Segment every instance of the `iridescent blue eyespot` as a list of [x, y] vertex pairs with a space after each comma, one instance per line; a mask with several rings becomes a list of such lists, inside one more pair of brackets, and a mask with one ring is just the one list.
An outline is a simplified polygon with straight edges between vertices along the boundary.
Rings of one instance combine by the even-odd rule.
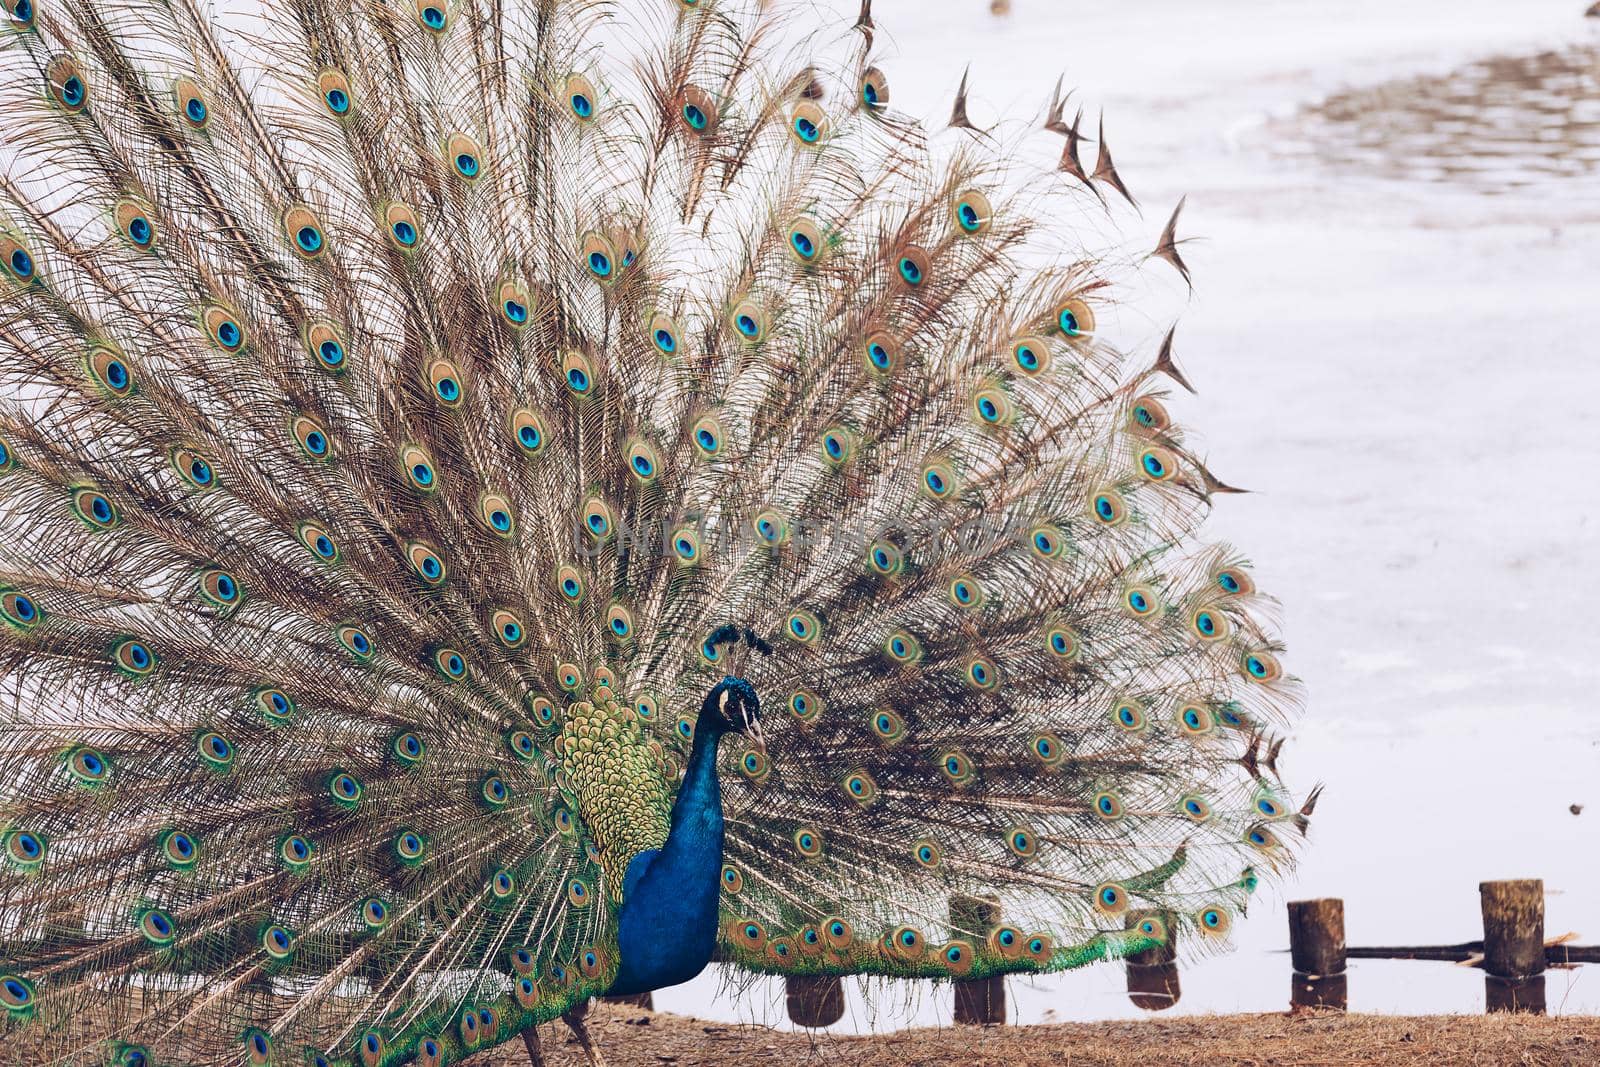
[[804, 141], [808, 143], [815, 143], [821, 133], [819, 129], [808, 117], [800, 116], [794, 120], [793, 127], [796, 134]]
[[342, 115], [348, 112], [350, 105], [349, 95], [342, 89], [334, 88], [324, 94], [325, 103], [329, 110], [338, 115]]
[[399, 220], [394, 223], [391, 228], [394, 238], [401, 244], [408, 247], [414, 245], [417, 240], [417, 231], [414, 225], [405, 220]]
[[128, 224], [128, 233], [131, 240], [141, 247], [149, 244], [153, 236], [153, 229], [148, 219], [141, 216], [136, 216]]
[[571, 97], [569, 102], [575, 114], [581, 118], [589, 118], [593, 112], [593, 105], [587, 96], [581, 93], [575, 93]]
[[683, 117], [690, 127], [697, 131], [705, 130], [708, 120], [706, 114], [701, 108], [692, 103], [686, 103], [682, 110]]
[[308, 254], [316, 253], [323, 247], [323, 238], [320, 232], [313, 226], [303, 226], [297, 231], [295, 236], [296, 242], [300, 249]]
[[421, 17], [426, 26], [435, 31], [441, 30], [446, 26], [447, 16], [443, 9], [430, 5], [421, 10]]
[[920, 267], [909, 257], [903, 257], [899, 262], [899, 270], [902, 277], [908, 284], [915, 285], [920, 284], [923, 278], [923, 273]]

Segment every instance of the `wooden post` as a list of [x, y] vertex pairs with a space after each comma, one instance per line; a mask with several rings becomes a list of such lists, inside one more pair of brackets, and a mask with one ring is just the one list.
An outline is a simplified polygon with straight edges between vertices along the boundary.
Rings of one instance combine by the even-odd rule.
[[601, 998], [606, 1003], [636, 1007], [649, 1011], [653, 1011], [653, 998], [651, 992], [647, 991], [639, 994], [619, 996], [609, 996]]
[[1311, 900], [1289, 902], [1288, 909], [1290, 942], [1293, 973], [1291, 980], [1291, 1006], [1295, 1009], [1317, 1008], [1344, 1011], [1347, 1007], [1346, 951], [1343, 901], [1338, 898], [1322, 898]]
[[1337, 898], [1323, 898], [1313, 900], [1289, 902], [1288, 909], [1292, 968], [1300, 974], [1316, 977], [1344, 974], [1346, 967], [1346, 953], [1343, 900]]
[[1503, 978], [1520, 979], [1543, 973], [1545, 969], [1544, 928], [1544, 896], [1542, 879], [1480, 882], [1481, 905], [1484, 934], [1484, 968], [1488, 973]]
[[1149, 916], [1162, 920], [1167, 932], [1166, 944], [1129, 955], [1125, 964], [1127, 990], [1131, 1003], [1150, 1012], [1164, 1010], [1179, 1002], [1181, 992], [1176, 956], [1177, 918], [1172, 912], [1140, 910], [1128, 913], [1125, 924], [1130, 930]]
[[791, 976], [785, 979], [787, 1013], [791, 1021], [801, 1026], [819, 1028], [832, 1025], [842, 1018], [845, 1008], [841, 978], [835, 976]]
[[1485, 974], [1486, 1008], [1489, 1013], [1524, 1013], [1543, 1015], [1546, 1009], [1545, 990], [1545, 976], [1541, 974], [1522, 979], [1507, 979]]
[[[993, 1025], [1006, 1023], [1006, 1009], [1004, 978], [997, 976], [970, 980], [959, 980], [954, 983], [954, 1021], [959, 1024]], [[981, 938], [1001, 923], [1001, 905], [997, 897], [954, 896], [950, 901], [950, 922], [954, 936], [973, 936]]]

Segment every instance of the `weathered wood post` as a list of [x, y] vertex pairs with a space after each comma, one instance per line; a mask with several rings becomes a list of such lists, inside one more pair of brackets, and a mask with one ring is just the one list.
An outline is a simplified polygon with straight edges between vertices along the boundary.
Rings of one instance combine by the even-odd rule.
[[800, 1026], [819, 1028], [829, 1026], [839, 1021], [845, 1012], [842, 980], [836, 976], [791, 976], [785, 979], [787, 1013], [791, 1021]]
[[1480, 892], [1484, 937], [1484, 961], [1487, 1007], [1490, 1012], [1523, 1012], [1541, 1014], [1545, 1011], [1544, 976], [1546, 957], [1544, 943], [1544, 893], [1542, 879], [1480, 882]]
[[1338, 898], [1322, 898], [1311, 900], [1289, 902], [1288, 910], [1291, 956], [1293, 971], [1291, 982], [1291, 1004], [1293, 1008], [1324, 1008], [1343, 1011], [1347, 1006], [1346, 950], [1343, 900]]
[[[1004, 978], [997, 976], [970, 980], [959, 980], [954, 983], [954, 1021], [959, 1024], [991, 1025], [1006, 1023], [1006, 1009]], [[980, 936], [1001, 923], [1001, 905], [997, 897], [953, 896], [950, 901], [950, 922], [954, 931], [965, 932]]]
[[1132, 929], [1147, 918], [1158, 919], [1164, 926], [1167, 935], [1165, 944], [1128, 956], [1125, 963], [1127, 990], [1130, 1001], [1140, 1008], [1151, 1011], [1165, 1010], [1178, 1002], [1181, 992], [1176, 956], [1177, 923], [1175, 914], [1167, 911], [1140, 910], [1128, 913], [1126, 927]]

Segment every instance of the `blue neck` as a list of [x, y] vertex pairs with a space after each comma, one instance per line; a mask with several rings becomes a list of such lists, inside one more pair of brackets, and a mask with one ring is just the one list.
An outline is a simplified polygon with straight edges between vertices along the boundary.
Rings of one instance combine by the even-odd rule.
[[711, 959], [717, 938], [724, 831], [721, 794], [716, 768], [717, 750], [723, 731], [710, 714], [698, 719], [688, 766], [673, 807], [669, 835], [662, 849], [639, 853], [630, 863], [624, 879], [624, 895], [619, 918], [620, 971], [609, 993], [615, 995], [633, 994], [684, 982], [698, 974]]

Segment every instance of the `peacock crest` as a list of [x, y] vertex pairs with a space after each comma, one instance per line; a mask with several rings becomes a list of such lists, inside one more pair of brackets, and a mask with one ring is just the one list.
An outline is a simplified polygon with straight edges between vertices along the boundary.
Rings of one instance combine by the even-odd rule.
[[[223, 15], [194, 0], [0, 0], [0, 850], [0, 1039], [27, 1063], [450, 1064], [621, 985], [720, 955], [752, 972], [957, 978], [1071, 967], [1164, 943], [1220, 944], [1260, 878], [1282, 868], [1309, 815], [1277, 780], [1276, 755], [1301, 700], [1243, 556], [1196, 533], [1219, 490], [1168, 409], [1172, 335], [1155, 356], [1119, 350], [1120, 295], [1142, 268], [1119, 244], [1113, 209], [1126, 194], [1100, 130], [1092, 172], [1058, 93], [1042, 136], [1067, 138], [1057, 169], [1039, 168], [967, 120], [964, 83], [948, 130], [930, 131], [893, 109], [867, 3], [854, 25], [813, 27], [766, 4], [733, 0], [285, 2]], [[630, 933], [630, 900], [675, 906], [702, 894], [704, 922]], [[669, 863], [710, 873], [672, 901], [656, 887]], [[950, 902], [999, 894], [1004, 920]], [[1187, 274], [1170, 224], [1155, 253]]]

